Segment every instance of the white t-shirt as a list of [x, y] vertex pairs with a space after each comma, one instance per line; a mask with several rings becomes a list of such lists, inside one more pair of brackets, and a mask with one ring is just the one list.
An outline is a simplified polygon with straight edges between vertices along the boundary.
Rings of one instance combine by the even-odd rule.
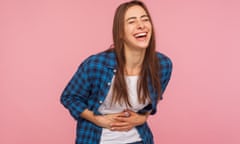
[[[127, 108], [125, 105], [114, 104], [113, 103], [111, 107], [112, 89], [113, 85], [111, 85], [109, 92], [105, 100], [99, 108], [100, 109], [98, 109], [101, 114], [109, 114], [118, 113], [124, 111], [125, 109], [129, 109], [135, 112], [145, 107], [149, 103], [141, 104], [139, 103], [138, 99], [137, 90], [137, 86], [138, 76], [126, 76], [125, 79], [126, 81], [129, 94], [129, 100], [132, 106]], [[128, 131], [112, 131], [108, 129], [104, 128], [103, 127], [100, 144], [121, 144], [134, 142], [139, 141], [141, 141], [141, 139], [136, 128], [134, 128]], [[114, 80], [114, 76], [112, 82], [112, 84]]]

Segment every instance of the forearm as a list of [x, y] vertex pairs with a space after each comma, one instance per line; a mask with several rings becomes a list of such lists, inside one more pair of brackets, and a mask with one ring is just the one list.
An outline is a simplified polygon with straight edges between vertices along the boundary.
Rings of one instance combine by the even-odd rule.
[[85, 109], [80, 115], [81, 117], [95, 124], [96, 124], [97, 120], [96, 122], [96, 118], [93, 112], [87, 109]]
[[115, 117], [116, 117], [120, 114], [116, 114], [100, 115], [96, 115], [91, 111], [87, 109], [85, 109], [80, 115], [81, 118], [88, 120], [88, 121], [93, 123], [98, 126], [103, 128], [107, 128], [110, 129], [111, 127], [111, 125], [114, 121], [115, 123]]

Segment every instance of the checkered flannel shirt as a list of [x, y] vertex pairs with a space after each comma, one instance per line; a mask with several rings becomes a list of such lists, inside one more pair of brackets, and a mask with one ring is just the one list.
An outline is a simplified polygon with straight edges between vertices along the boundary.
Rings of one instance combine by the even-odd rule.
[[[98, 109], [103, 102], [108, 93], [111, 83], [113, 77], [117, 70], [116, 67], [117, 66], [115, 53], [113, 51], [109, 52], [105, 51], [95, 55], [93, 55], [86, 59], [79, 67], [77, 71], [72, 78], [64, 90], [61, 96], [61, 103], [68, 109], [70, 113], [77, 122], [77, 129], [76, 144], [99, 144], [101, 136], [102, 129], [94, 124], [80, 117], [80, 115], [86, 108], [94, 112], [94, 114], [99, 114]], [[160, 75], [161, 73], [160, 81], [162, 85], [162, 91], [164, 91], [170, 79], [172, 68], [172, 63], [170, 59], [166, 56], [156, 51], [161, 67]], [[147, 122], [142, 125], [136, 127], [141, 137], [144, 144], [153, 144], [153, 136]], [[152, 114], [156, 113], [157, 103], [158, 99], [158, 95], [154, 91], [149, 81], [149, 87], [151, 102], [151, 108]]]

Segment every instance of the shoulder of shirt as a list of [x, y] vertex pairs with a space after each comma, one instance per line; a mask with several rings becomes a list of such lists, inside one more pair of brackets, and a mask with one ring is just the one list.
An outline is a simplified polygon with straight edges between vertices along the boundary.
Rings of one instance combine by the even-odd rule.
[[100, 52], [96, 54], [91, 55], [82, 62], [90, 66], [91, 65], [103, 65], [108, 67], [112, 67], [112, 68], [116, 67], [116, 57], [114, 52], [109, 50], [101, 52]]
[[167, 62], [172, 63], [171, 59], [166, 55], [160, 52], [156, 52], [158, 58], [160, 62]]

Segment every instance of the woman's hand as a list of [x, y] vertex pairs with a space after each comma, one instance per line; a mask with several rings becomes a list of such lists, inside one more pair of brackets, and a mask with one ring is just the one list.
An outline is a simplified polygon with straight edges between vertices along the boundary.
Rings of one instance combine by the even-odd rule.
[[111, 126], [112, 124], [117, 122], [116, 118], [117, 118], [123, 114], [121, 113], [116, 113], [118, 114], [113, 114], [101, 115], [97, 115], [93, 116], [95, 117], [94, 123], [99, 126], [103, 128], [111, 129]]
[[113, 117], [114, 121], [111, 122], [110, 129], [113, 131], [128, 131], [137, 126], [144, 124], [147, 120], [149, 114], [143, 115], [141, 115], [137, 113], [130, 110], [125, 110], [124, 112], [120, 113], [117, 117]]
[[120, 113], [103, 115], [94, 115], [93, 112], [86, 109], [83, 113], [82, 111], [81, 117], [82, 117], [92, 122], [98, 126], [100, 127], [109, 129], [113, 131], [128, 131], [133, 128], [139, 125], [141, 125], [147, 121], [147, 118], [149, 114], [143, 115], [141, 115], [137, 113], [130, 110], [126, 110]]
[[117, 120], [115, 120], [117, 117], [121, 117], [122, 116], [122, 112], [120, 113], [113, 114], [101, 115], [96, 115], [91, 111], [87, 109], [85, 109], [81, 114], [80, 116], [85, 119], [95, 124], [100, 127], [105, 128], [111, 129], [112, 122], [113, 123], [117, 122]]

